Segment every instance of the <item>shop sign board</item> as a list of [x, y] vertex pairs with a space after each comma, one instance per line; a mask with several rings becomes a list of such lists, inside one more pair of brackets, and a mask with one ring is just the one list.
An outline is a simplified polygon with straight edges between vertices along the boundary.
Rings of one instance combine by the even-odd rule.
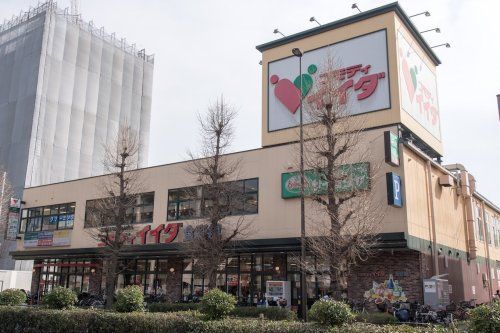
[[[137, 232], [131, 235], [125, 240], [125, 244], [130, 245], [143, 245], [150, 244], [173, 243], [177, 238], [183, 223], [170, 223], [166, 224], [162, 224], [158, 225], [155, 229], [151, 229], [151, 224], [144, 227]], [[98, 245], [100, 248], [106, 246], [105, 242], [99, 242]], [[114, 239], [114, 235], [110, 234], [109, 237], [112, 241]]]
[[[336, 184], [336, 192], [339, 193], [350, 192], [354, 190], [361, 191], [369, 189], [370, 183], [370, 164], [367, 162], [358, 163], [342, 165], [339, 169], [339, 178], [346, 177]], [[306, 196], [326, 194], [328, 185], [324, 177], [324, 175], [313, 170], [306, 170], [304, 174], [305, 177], [304, 190]], [[282, 198], [285, 199], [300, 197], [300, 172], [282, 173]]]
[[392, 131], [385, 131], [384, 134], [385, 162], [389, 164], [395, 166], [399, 166], [400, 164], [399, 151], [399, 139], [398, 135], [393, 133]]
[[25, 248], [34, 247], [40, 247], [63, 246], [69, 246], [71, 243], [71, 230], [56, 230], [52, 231], [48, 230], [31, 232], [25, 232], [23, 244]]
[[[390, 102], [387, 48], [387, 35], [384, 29], [309, 51], [304, 52], [301, 63], [302, 65], [301, 76], [299, 70], [299, 58], [292, 56], [268, 63], [268, 131], [270, 132], [298, 126], [299, 122], [301, 96], [303, 102], [312, 105], [322, 101], [320, 88], [327, 78], [332, 78], [334, 73], [341, 81], [340, 90], [344, 97], [341, 102], [349, 106], [351, 114], [359, 114], [391, 108]], [[330, 57], [338, 65], [331, 74], [332, 69], [325, 66]], [[303, 118], [305, 123], [311, 122], [306, 111]]]
[[18, 232], [20, 220], [21, 199], [17, 198], [11, 198], [10, 201], [8, 216], [7, 223], [7, 227], [6, 240], [16, 240]]
[[397, 38], [399, 75], [399, 89], [402, 109], [420, 124], [424, 128], [436, 138], [441, 141], [440, 119], [438, 101], [436, 78], [435, 74], [427, 65], [414, 48], [415, 43], [409, 42], [400, 31], [398, 31]]
[[403, 207], [402, 192], [402, 187], [401, 180], [400, 176], [392, 172], [386, 173], [387, 192], [388, 200], [388, 204], [397, 207]]

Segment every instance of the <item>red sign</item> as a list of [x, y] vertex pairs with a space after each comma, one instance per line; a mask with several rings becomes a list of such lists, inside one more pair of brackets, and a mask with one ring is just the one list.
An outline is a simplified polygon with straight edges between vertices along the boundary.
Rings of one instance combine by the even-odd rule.
[[[371, 65], [365, 65], [359, 64], [356, 65], [320, 74], [320, 78], [323, 80], [334, 79], [339, 80], [343, 82], [338, 89], [341, 103], [345, 105], [347, 98], [347, 93], [349, 89], [359, 92], [356, 96], [357, 100], [363, 100], [371, 96], [375, 91], [378, 85], [378, 80], [385, 78], [385, 72], [368, 74], [371, 67]], [[323, 103], [323, 98], [326, 87], [320, 90], [315, 94], [306, 98], [309, 103], [315, 103], [317, 107], [321, 107]], [[366, 75], [362, 76], [355, 82], [353, 77], [359, 72]]]
[[[165, 224], [161, 224], [157, 227], [151, 231], [151, 225], [146, 226], [135, 234], [130, 237], [126, 242], [131, 245], [142, 245], [149, 244], [170, 243], [174, 241], [178, 235], [182, 223], [170, 223], [165, 226]], [[100, 242], [97, 246], [101, 247], [105, 246], [105, 242]], [[148, 242], [148, 235], [153, 238], [153, 242]], [[109, 235], [110, 240], [114, 238], [114, 235]], [[164, 236], [162, 242], [162, 235]]]

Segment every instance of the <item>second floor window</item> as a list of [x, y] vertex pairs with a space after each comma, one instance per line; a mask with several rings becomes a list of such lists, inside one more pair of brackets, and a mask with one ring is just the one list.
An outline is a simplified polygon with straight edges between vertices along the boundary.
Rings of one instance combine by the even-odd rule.
[[62, 204], [38, 207], [23, 209], [21, 216], [21, 222], [19, 230], [19, 233], [40, 231], [45, 230], [55, 230], [72, 229], [74, 224], [75, 204], [74, 202], [72, 203], [66, 203]]
[[[207, 209], [211, 209], [213, 203], [208, 186], [196, 186], [169, 190], [168, 197], [167, 220], [180, 220], [200, 218], [206, 216]], [[258, 178], [249, 179], [230, 182], [229, 185], [234, 186], [234, 193], [237, 193], [237, 201], [232, 205], [230, 215], [235, 215], [254, 214], [258, 213], [258, 188], [259, 190]]]
[[[146, 193], [141, 193], [135, 198], [136, 202], [134, 208], [130, 207], [126, 212], [126, 221], [129, 223], [153, 223], [154, 197], [154, 192], [148, 192]], [[100, 225], [99, 219], [100, 221], [101, 210], [111, 209], [113, 205], [103, 205], [103, 209], [99, 205], [99, 201], [107, 199], [96, 199], [86, 201], [85, 227], [95, 227]]]

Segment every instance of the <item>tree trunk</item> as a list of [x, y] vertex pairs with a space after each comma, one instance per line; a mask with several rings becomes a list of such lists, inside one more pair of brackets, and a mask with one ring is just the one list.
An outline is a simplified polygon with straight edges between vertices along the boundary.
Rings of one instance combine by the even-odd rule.
[[115, 287], [116, 278], [116, 274], [118, 263], [117, 253], [112, 252], [109, 258], [107, 263], [106, 286], [106, 309], [112, 309], [114, 302]]
[[[216, 287], [216, 274], [217, 276], [216, 270], [209, 270], [211, 271], [207, 274], [208, 276], [208, 284], [209, 290], [215, 289]], [[217, 267], [216, 265], [215, 267]]]

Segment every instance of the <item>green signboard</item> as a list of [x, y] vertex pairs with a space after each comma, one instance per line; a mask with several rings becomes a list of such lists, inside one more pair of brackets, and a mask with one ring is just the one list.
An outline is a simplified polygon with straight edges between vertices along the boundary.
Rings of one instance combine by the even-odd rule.
[[[359, 163], [342, 165], [339, 169], [339, 179], [340, 179], [336, 185], [336, 192], [340, 193], [349, 192], [356, 190], [368, 190], [370, 183], [370, 166], [368, 162]], [[313, 194], [326, 194], [327, 190], [327, 183], [323, 174], [320, 173], [313, 170], [305, 170], [305, 181], [304, 192], [305, 196], [309, 196]], [[282, 198], [284, 199], [300, 197], [300, 172], [293, 172], [291, 173], [283, 173], [281, 181], [282, 187]]]
[[390, 131], [385, 131], [384, 134], [385, 157], [385, 162], [394, 166], [399, 166], [400, 164], [399, 153], [399, 139], [398, 135]]

